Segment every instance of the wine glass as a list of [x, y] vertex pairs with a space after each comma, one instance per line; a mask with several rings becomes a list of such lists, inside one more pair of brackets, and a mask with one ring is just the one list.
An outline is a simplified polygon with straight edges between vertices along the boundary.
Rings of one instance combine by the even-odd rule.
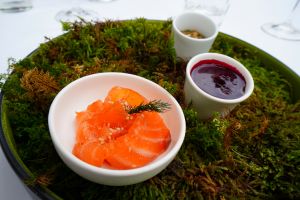
[[[92, 10], [84, 9], [80, 7], [73, 7], [73, 8], [65, 10], [62, 10], [57, 13], [55, 17], [56, 20], [60, 22], [73, 22], [82, 20], [89, 21], [97, 21], [99, 20], [99, 16], [97, 12]], [[108, 3], [116, 0], [88, 0], [92, 2]]]
[[116, 0], [88, 0], [90, 1], [97, 2], [108, 3]]
[[55, 17], [56, 20], [60, 22], [73, 22], [82, 20], [89, 21], [95, 21], [99, 20], [99, 17], [97, 12], [96, 11], [84, 9], [80, 7], [73, 7], [73, 8], [65, 10], [62, 10], [57, 13]]
[[[74, 1], [70, 1], [69, 4], [73, 4], [75, 6], [64, 10], [59, 11], [55, 16], [56, 21], [63, 22], [70, 22], [72, 23], [76, 21], [82, 21], [80, 20], [89, 21], [98, 21], [100, 17], [99, 16], [97, 12], [93, 10], [81, 8], [83, 7], [77, 7], [83, 3], [79, 0], [72, 0]], [[84, 0], [86, 1], [88, 0]]]
[[0, 0], [0, 12], [13, 13], [21, 12], [29, 10], [33, 7], [32, 2], [31, 0]]
[[215, 21], [218, 27], [219, 26], [220, 27], [227, 12], [229, 8], [230, 4], [230, 0], [185, 0], [185, 5], [184, 9], [187, 11], [191, 10], [192, 11], [200, 12], [211, 17], [213, 21]]
[[[287, 40], [292, 40], [296, 41], [300, 40], [300, 14], [300, 8], [299, 4], [300, 0], [297, 0], [294, 5], [289, 15], [286, 19], [285, 21], [278, 23], [274, 23], [272, 22], [264, 24], [261, 27], [264, 32], [274, 37]], [[296, 19], [298, 19], [297, 25], [296, 23]], [[299, 16], [296, 17], [297, 13]]]

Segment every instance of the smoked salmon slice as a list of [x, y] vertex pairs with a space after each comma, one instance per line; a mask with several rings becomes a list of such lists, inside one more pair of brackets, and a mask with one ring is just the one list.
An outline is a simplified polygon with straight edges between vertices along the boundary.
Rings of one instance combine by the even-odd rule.
[[131, 106], [137, 106], [143, 103], [147, 103], [147, 99], [135, 91], [130, 89], [117, 86], [114, 86], [109, 92], [106, 98], [105, 97], [105, 102], [109, 102], [110, 101], [114, 102], [119, 101], [124, 101]]
[[114, 169], [130, 169], [140, 167], [146, 165], [155, 159], [167, 149], [170, 143], [171, 139], [170, 131], [165, 124], [159, 113], [155, 112], [144, 111], [140, 113], [128, 114], [128, 106], [132, 107], [141, 105], [149, 100], [133, 90], [126, 88], [115, 86], [109, 91], [107, 96], [104, 101], [98, 100], [88, 105], [86, 111], [76, 112], [76, 142], [73, 148], [73, 154], [83, 161], [98, 167], [104, 167]]
[[129, 130], [127, 134], [122, 137], [118, 138], [115, 143], [115, 149], [109, 155], [106, 160], [110, 164], [120, 169], [127, 169], [134, 168], [145, 165], [160, 155], [168, 146], [171, 140], [170, 134], [168, 129], [161, 118], [158, 113], [152, 112], [144, 112], [138, 115]]

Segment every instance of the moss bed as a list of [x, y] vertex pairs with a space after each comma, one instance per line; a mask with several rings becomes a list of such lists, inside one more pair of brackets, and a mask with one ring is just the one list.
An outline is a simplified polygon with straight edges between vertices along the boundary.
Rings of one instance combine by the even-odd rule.
[[[62, 199], [257, 199], [300, 199], [300, 102], [291, 96], [291, 84], [270, 66], [265, 66], [256, 52], [231, 40], [224, 34], [219, 34], [211, 51], [228, 55], [238, 60], [246, 66], [254, 77], [255, 87], [253, 95], [233, 110], [229, 116], [222, 118], [216, 114], [213, 119], [206, 121], [199, 121], [194, 110], [183, 104], [182, 88], [185, 74], [186, 62], [176, 58], [172, 40], [171, 21], [149, 21], [142, 18], [130, 21], [109, 21], [94, 23], [80, 22], [72, 24], [64, 23], [63, 28], [68, 32], [59, 38], [49, 39], [28, 57], [20, 61], [11, 63], [10, 68], [12, 73], [0, 76], [7, 80], [1, 87], [5, 96], [4, 100], [18, 153], [25, 164], [33, 174], [33, 178], [23, 181], [30, 185], [38, 184], [47, 187]], [[125, 72], [139, 75], [157, 83], [166, 89], [176, 98], [183, 108], [187, 124], [186, 138], [182, 147], [174, 161], [160, 174], [143, 183], [121, 187], [113, 187], [96, 184], [83, 179], [74, 173], [61, 161], [53, 147], [49, 134], [47, 122], [48, 109], [54, 97], [61, 89], [72, 81], [86, 75], [109, 71]]]

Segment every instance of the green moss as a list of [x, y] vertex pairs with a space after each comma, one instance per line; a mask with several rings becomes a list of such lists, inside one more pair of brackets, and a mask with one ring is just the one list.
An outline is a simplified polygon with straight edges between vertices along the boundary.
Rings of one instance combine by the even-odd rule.
[[[222, 118], [217, 114], [210, 121], [198, 121], [196, 112], [183, 103], [183, 95], [182, 88], [184, 80], [186, 62], [176, 59], [171, 32], [171, 21], [160, 22], [138, 19], [130, 21], [110, 21], [93, 24], [83, 22], [72, 24], [64, 23], [63, 28], [69, 32], [60, 37], [51, 39], [28, 57], [11, 65], [13, 72], [2, 87], [5, 96], [8, 114], [18, 151], [22, 159], [35, 176], [30, 184], [40, 184], [45, 185], [59, 196], [66, 199], [228, 199], [277, 199], [281, 198], [292, 199], [300, 198], [300, 100], [292, 99], [290, 82], [263, 62], [254, 50], [234, 42], [228, 36], [219, 34], [211, 51], [226, 54], [238, 60], [248, 68], [254, 77], [255, 89], [252, 96], [233, 110], [229, 116]], [[136, 74], [156, 82], [168, 90], [179, 102], [183, 108], [187, 124], [187, 129], [185, 141], [176, 158], [162, 173], [143, 183], [121, 187], [112, 187], [95, 184], [81, 178], [66, 167], [56, 154], [49, 136], [47, 121], [49, 104], [59, 90], [72, 81], [85, 75], [108, 71], [116, 71]], [[37, 68], [41, 75], [46, 77], [43, 82], [34, 83], [34, 87], [45, 85], [55, 85], [55, 90], [43, 90], [43, 98], [35, 98], [28, 87], [22, 87], [21, 80], [29, 71]], [[41, 110], [40, 104], [46, 105]]]

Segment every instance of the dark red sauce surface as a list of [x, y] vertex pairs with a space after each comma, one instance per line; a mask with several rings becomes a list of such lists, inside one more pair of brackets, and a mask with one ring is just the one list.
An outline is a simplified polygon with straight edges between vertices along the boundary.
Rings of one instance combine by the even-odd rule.
[[203, 60], [194, 65], [191, 71], [191, 76], [196, 85], [201, 89], [207, 93], [213, 96], [224, 99], [235, 99], [241, 97], [245, 92], [245, 88], [246, 84], [245, 79], [238, 70], [234, 67], [226, 63], [216, 60], [213, 59], [209, 60]]

